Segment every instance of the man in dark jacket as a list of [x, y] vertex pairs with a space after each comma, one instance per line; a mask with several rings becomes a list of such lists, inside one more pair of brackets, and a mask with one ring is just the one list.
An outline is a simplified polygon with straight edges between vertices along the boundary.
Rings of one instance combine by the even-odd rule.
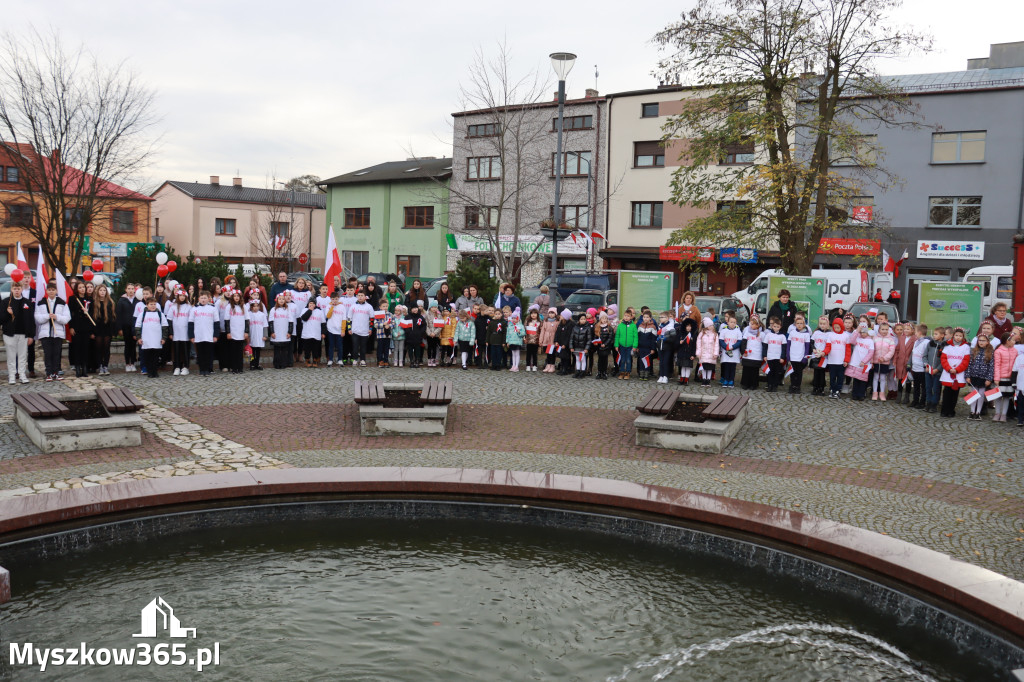
[[23, 285], [19, 282], [13, 282], [10, 295], [0, 309], [0, 326], [3, 332], [9, 378], [8, 384], [16, 384], [16, 376], [20, 376], [21, 383], [25, 384], [29, 383], [28, 372], [28, 348], [33, 342], [35, 334], [34, 303], [29, 299], [23, 298]]
[[278, 294], [288, 291], [294, 290], [294, 286], [288, 282], [288, 277], [286, 272], [282, 271], [278, 273], [277, 280], [271, 287], [269, 294], [269, 301], [275, 301]]

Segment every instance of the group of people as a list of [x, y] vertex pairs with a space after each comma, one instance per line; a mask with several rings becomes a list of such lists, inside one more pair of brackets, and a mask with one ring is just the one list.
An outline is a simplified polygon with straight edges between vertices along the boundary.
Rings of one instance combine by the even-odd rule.
[[34, 340], [43, 346], [47, 382], [62, 379], [62, 342], [69, 340], [69, 360], [77, 376], [109, 374], [110, 340], [120, 334], [125, 340], [125, 372], [141, 369], [152, 378], [170, 363], [176, 376], [187, 376], [194, 362], [201, 376], [213, 375], [215, 359], [221, 372], [241, 373], [247, 358], [250, 370], [262, 370], [262, 350], [273, 349], [273, 368], [366, 365], [369, 354], [380, 367], [454, 366], [500, 370], [553, 373], [583, 377], [631, 379], [635, 360], [640, 381], [656, 378], [658, 383], [699, 381], [708, 387], [716, 377], [723, 388], [733, 388], [739, 373], [741, 388], [774, 392], [788, 380], [790, 393], [801, 393], [806, 371], [811, 370], [811, 394], [836, 398], [849, 393], [852, 400], [894, 400], [946, 417], [953, 417], [962, 388], [969, 387], [970, 419], [979, 419], [989, 401], [993, 404], [995, 421], [1004, 421], [1015, 402], [1018, 426], [1024, 423], [1024, 338], [1007, 316], [1005, 305], [997, 304], [971, 340], [960, 328], [928, 328], [910, 323], [891, 324], [885, 314], [818, 318], [815, 330], [783, 289], [764, 323], [755, 314], [742, 329], [733, 313], [700, 312], [693, 292], [686, 292], [675, 311], [626, 308], [620, 317], [615, 305], [574, 315], [536, 300], [524, 312], [511, 284], [503, 284], [493, 305], [486, 305], [475, 286], [467, 286], [456, 299], [446, 285], [430, 300], [418, 280], [404, 293], [392, 281], [378, 290], [374, 281], [340, 280], [316, 288], [300, 277], [293, 286], [282, 272], [268, 292], [255, 276], [243, 290], [235, 277], [187, 286], [172, 282], [154, 288], [130, 283], [115, 302], [106, 286], [72, 279], [72, 295], [66, 302], [50, 282], [44, 299], [35, 304], [17, 282], [0, 313], [8, 361], [9, 383], [33, 379]]

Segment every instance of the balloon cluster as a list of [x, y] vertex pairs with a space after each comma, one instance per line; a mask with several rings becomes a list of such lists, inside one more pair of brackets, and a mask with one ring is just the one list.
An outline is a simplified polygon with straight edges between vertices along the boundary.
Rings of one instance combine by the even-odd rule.
[[9, 263], [4, 266], [4, 272], [15, 282], [21, 282], [24, 278], [25, 272], [19, 268], [13, 263]]
[[159, 278], [164, 278], [169, 274], [174, 272], [177, 267], [177, 263], [172, 260], [168, 260], [168, 255], [164, 252], [160, 252], [156, 254], [155, 259], [158, 265], [157, 270], [157, 274]]

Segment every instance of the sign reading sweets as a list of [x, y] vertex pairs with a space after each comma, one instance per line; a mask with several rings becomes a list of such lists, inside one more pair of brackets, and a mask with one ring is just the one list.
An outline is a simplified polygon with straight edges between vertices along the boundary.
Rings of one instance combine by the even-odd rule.
[[917, 318], [919, 323], [927, 325], [932, 330], [938, 326], [963, 327], [967, 332], [968, 340], [972, 337], [980, 324], [982, 316], [982, 307], [983, 293], [981, 284], [973, 282], [924, 281], [918, 282], [919, 288]]
[[654, 311], [656, 318], [658, 313], [671, 308], [674, 277], [672, 272], [646, 271], [630, 271], [624, 270], [619, 272], [619, 310], [625, 311], [630, 306], [639, 311], [642, 306], [646, 305]]
[[[816, 320], [824, 313], [825, 291], [825, 279], [818, 277], [803, 277], [773, 276], [769, 278], [768, 297], [768, 309], [778, 298], [779, 291], [785, 289], [789, 291], [791, 296], [791, 302], [797, 307], [798, 311], [803, 312], [809, 325], [816, 325]], [[763, 325], [767, 326], [769, 320], [762, 320]]]
[[817, 254], [826, 254], [856, 256], [876, 256], [880, 254], [881, 250], [880, 240], [866, 239], [849, 239], [823, 238], [820, 242]]

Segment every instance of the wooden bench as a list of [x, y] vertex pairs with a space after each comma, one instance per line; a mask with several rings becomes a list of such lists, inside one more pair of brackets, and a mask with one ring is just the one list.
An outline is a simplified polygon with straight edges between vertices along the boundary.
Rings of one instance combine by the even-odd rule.
[[358, 404], [381, 404], [385, 399], [385, 395], [384, 386], [382, 381], [369, 381], [355, 380], [355, 386], [354, 401]]
[[707, 419], [730, 421], [736, 418], [742, 410], [749, 403], [749, 398], [735, 395], [717, 397], [708, 407], [703, 410], [702, 415]]
[[674, 390], [656, 389], [652, 389], [636, 409], [643, 414], [667, 415], [679, 398], [680, 393]]
[[110, 413], [121, 413], [136, 412], [144, 407], [142, 403], [138, 399], [130, 390], [122, 388], [101, 388], [97, 389], [97, 397], [105, 409]]
[[48, 394], [35, 392], [14, 393], [11, 400], [33, 418], [66, 417], [70, 411], [68, 407], [56, 400]]
[[450, 381], [426, 381], [420, 395], [420, 399], [423, 404], [442, 404], [446, 405], [452, 403], [453, 393], [453, 383]]

